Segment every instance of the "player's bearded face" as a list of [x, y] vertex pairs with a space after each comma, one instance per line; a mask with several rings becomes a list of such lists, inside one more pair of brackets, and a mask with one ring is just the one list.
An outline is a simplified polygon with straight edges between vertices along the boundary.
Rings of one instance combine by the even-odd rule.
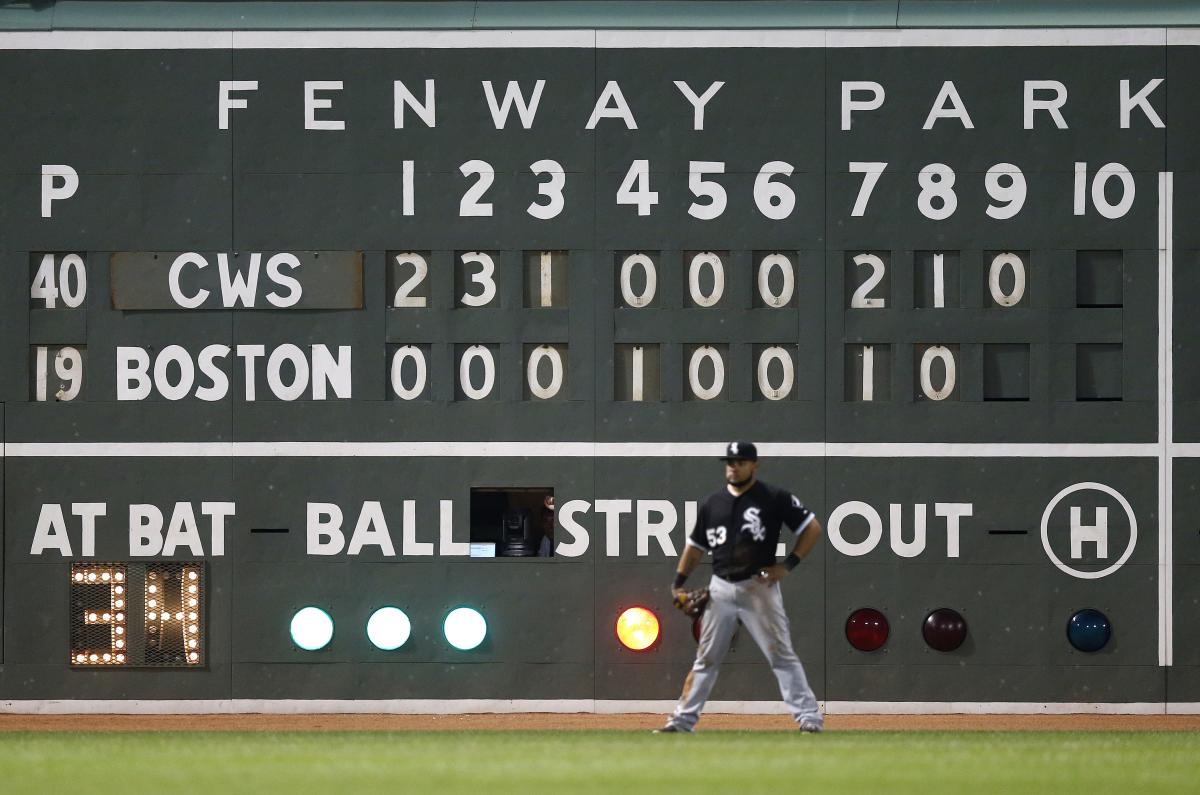
[[734, 459], [726, 461], [725, 472], [727, 483], [731, 485], [739, 488], [751, 482], [756, 475], [757, 469], [757, 462], [740, 459]]

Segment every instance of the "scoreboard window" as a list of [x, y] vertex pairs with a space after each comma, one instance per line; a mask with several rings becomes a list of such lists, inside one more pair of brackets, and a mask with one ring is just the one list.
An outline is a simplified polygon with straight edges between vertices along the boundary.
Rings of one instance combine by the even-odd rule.
[[846, 307], [854, 309], [885, 309], [892, 305], [889, 300], [891, 292], [890, 265], [890, 253], [885, 251], [847, 252], [845, 266]]
[[1123, 380], [1122, 345], [1114, 343], [1093, 343], [1076, 345], [1076, 379], [1077, 401], [1121, 401], [1123, 397]]
[[845, 349], [845, 401], [852, 402], [891, 401], [891, 345], [886, 343], [848, 344]]
[[1030, 257], [1028, 251], [991, 251], [985, 253], [984, 286], [985, 306], [1005, 308], [1030, 306]]
[[917, 401], [931, 401], [958, 400], [961, 392], [959, 372], [960, 354], [958, 344], [916, 344], [914, 348], [914, 361], [917, 386], [915, 397]]
[[615, 375], [615, 400], [620, 401], [658, 401], [662, 399], [660, 372], [660, 347], [657, 343], [616, 344], [614, 353]]
[[523, 304], [525, 308], [560, 308], [568, 306], [568, 251], [524, 251]]
[[495, 557], [553, 557], [555, 512], [554, 489], [547, 487], [476, 487], [470, 491], [470, 541], [473, 549], [480, 545], [490, 545]]
[[959, 296], [960, 270], [960, 256], [958, 251], [916, 251], [914, 255], [914, 308], [958, 308], [960, 304]]
[[1080, 308], [1123, 308], [1123, 286], [1124, 278], [1123, 251], [1078, 251], [1076, 258], [1076, 306]]
[[984, 401], [1028, 401], [1030, 397], [1030, 346], [1026, 344], [983, 344], [983, 367], [984, 371], [983, 396]]

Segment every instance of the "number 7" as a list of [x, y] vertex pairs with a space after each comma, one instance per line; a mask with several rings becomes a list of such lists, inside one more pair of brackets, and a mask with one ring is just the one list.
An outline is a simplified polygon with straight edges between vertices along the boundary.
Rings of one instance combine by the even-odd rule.
[[849, 162], [848, 167], [849, 173], [861, 173], [865, 175], [854, 204], [851, 214], [854, 218], [864, 216], [868, 202], [875, 186], [888, 164], [884, 162]]

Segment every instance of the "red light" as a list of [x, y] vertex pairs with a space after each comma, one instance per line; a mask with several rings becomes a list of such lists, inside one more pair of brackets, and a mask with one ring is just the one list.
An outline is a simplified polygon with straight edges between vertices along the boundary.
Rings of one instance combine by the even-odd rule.
[[889, 634], [889, 624], [883, 613], [873, 608], [860, 608], [852, 613], [847, 620], [845, 630], [847, 640], [855, 649], [866, 652], [874, 651], [882, 647], [887, 641]]
[[643, 651], [651, 647], [657, 641], [659, 634], [659, 621], [656, 615], [645, 607], [635, 606], [624, 610], [617, 619], [616, 626], [616, 632], [619, 640], [625, 647], [635, 651]]

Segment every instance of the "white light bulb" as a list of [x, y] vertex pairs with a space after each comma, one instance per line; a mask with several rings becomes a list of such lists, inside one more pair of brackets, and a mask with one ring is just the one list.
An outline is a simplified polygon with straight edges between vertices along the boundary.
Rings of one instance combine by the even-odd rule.
[[486, 635], [487, 628], [485, 619], [478, 611], [467, 607], [460, 607], [450, 612], [445, 619], [443, 626], [443, 632], [448, 642], [456, 648], [465, 651], [476, 648], [483, 640]]
[[290, 623], [290, 632], [293, 642], [300, 648], [307, 651], [315, 651], [325, 647], [332, 639], [334, 631], [334, 622], [327, 612], [314, 606], [309, 606], [301, 609], [293, 617]]
[[153, 621], [157, 620], [157, 613], [155, 612], [149, 612], [147, 615], [147, 619], [151, 621]]
[[152, 594], [157, 592], [157, 586], [155, 585], [149, 585], [147, 588], [148, 593], [152, 593]]

